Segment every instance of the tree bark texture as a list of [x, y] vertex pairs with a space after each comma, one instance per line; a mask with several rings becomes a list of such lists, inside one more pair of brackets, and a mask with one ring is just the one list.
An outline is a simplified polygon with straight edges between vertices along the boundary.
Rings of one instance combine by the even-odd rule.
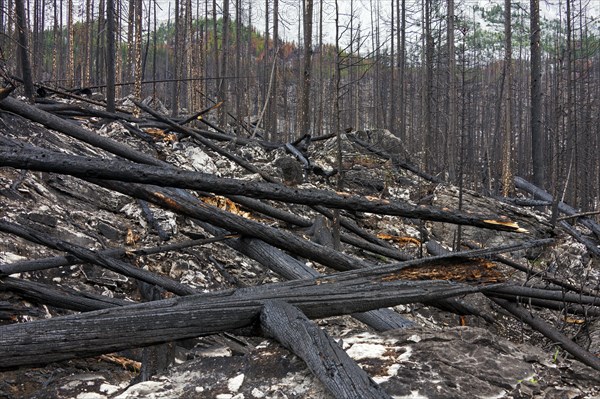
[[297, 308], [281, 301], [267, 301], [264, 305], [260, 317], [261, 327], [266, 334], [274, 338], [304, 361], [312, 372], [335, 398], [392, 398], [383, 391], [328, 334], [313, 323]]
[[90, 356], [169, 341], [232, 330], [251, 326], [257, 321], [265, 301], [276, 299], [286, 301], [297, 307], [310, 318], [319, 318], [364, 311], [406, 303], [421, 302], [477, 292], [484, 288], [442, 281], [420, 281], [414, 282], [398, 281], [395, 276], [396, 271], [380, 272], [386, 268], [379, 268], [366, 271], [354, 271], [322, 277], [234, 290], [219, 291], [211, 294], [201, 294], [90, 312], [0, 327], [0, 369], [46, 364], [51, 362]]
[[531, 130], [533, 182], [537, 187], [545, 188], [544, 163], [544, 146], [542, 116], [542, 100], [541, 47], [541, 37], [539, 0], [530, 0], [530, 32], [531, 41], [530, 45], [531, 61], [531, 81], [530, 85], [531, 93], [531, 99], [530, 118]]
[[20, 168], [67, 174], [83, 178], [118, 179], [124, 182], [135, 182], [147, 184], [154, 184], [212, 192], [226, 195], [231, 194], [290, 202], [307, 205], [320, 205], [338, 209], [348, 209], [356, 211], [407, 217], [466, 225], [498, 230], [520, 232], [521, 230], [516, 224], [493, 215], [473, 215], [458, 211], [451, 212], [431, 207], [409, 205], [398, 202], [338, 194], [323, 190], [305, 190], [287, 187], [279, 184], [254, 182], [234, 179], [218, 178], [211, 175], [165, 167], [164, 169], [121, 161], [108, 162], [102, 159], [65, 155], [40, 149], [11, 147], [0, 149], [0, 165]]
[[22, 75], [24, 86], [25, 97], [30, 101], [33, 101], [34, 90], [33, 83], [32, 71], [29, 53], [30, 49], [28, 36], [29, 32], [27, 21], [27, 16], [25, 10], [25, 0], [15, 0], [15, 3], [19, 44], [19, 58], [21, 63]]

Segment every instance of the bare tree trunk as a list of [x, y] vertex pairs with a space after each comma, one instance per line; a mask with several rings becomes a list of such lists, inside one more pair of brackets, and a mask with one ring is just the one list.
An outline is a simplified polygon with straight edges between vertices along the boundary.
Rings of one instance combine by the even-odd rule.
[[[241, 0], [235, 0], [235, 45], [235, 82], [234, 86], [235, 96], [235, 103], [236, 129], [239, 135], [241, 132], [242, 110], [243, 98], [245, 92], [244, 88], [247, 82], [246, 80], [241, 78], [241, 45], [242, 23], [242, 9]], [[248, 71], [246, 75], [251, 75]]]
[[105, 0], [99, 0], [98, 21], [96, 44], [95, 82], [98, 84], [105, 82], [107, 70], [106, 66], [105, 49], [106, 38], [108, 34], [103, 32], [108, 28], [105, 24], [106, 19], [105, 18], [106, 15]]
[[278, 128], [277, 95], [278, 89], [278, 61], [279, 39], [278, 35], [279, 23], [279, 0], [273, 0], [273, 39], [272, 37], [273, 44], [272, 49], [274, 68], [270, 79], [269, 90], [269, 96], [267, 112], [267, 123], [269, 135], [269, 140], [276, 140]]
[[82, 68], [82, 84], [85, 88], [90, 85], [90, 73], [89, 73], [91, 61], [91, 30], [92, 19], [91, 15], [92, 11], [91, 9], [92, 7], [91, 0], [86, 0], [85, 5], [85, 13], [84, 50]]
[[424, 83], [423, 119], [424, 128], [423, 135], [423, 152], [424, 170], [429, 171], [433, 171], [434, 167], [432, 153], [434, 141], [432, 127], [432, 112], [433, 70], [433, 38], [431, 28], [431, 0], [424, 0], [424, 43], [425, 47], [424, 51], [425, 59], [423, 85]]
[[[228, 63], [229, 41], [229, 27], [230, 23], [229, 10], [229, 0], [223, 0], [222, 36], [221, 55], [221, 61], [220, 65], [221, 71], [221, 79], [219, 83], [219, 94], [218, 96], [220, 101], [225, 101], [228, 96], [228, 80], [226, 80], [228, 72]], [[221, 107], [219, 110], [219, 117], [220, 125], [224, 127], [225, 126], [227, 113], [226, 111], [227, 107]]]
[[[338, 0], [335, 0], [335, 62], [336, 66], [334, 71], [335, 75], [335, 98], [334, 102], [336, 145], [336, 153], [338, 173], [337, 178], [337, 186], [338, 192], [341, 188], [343, 183], [342, 179], [343, 175], [342, 148], [341, 143], [340, 107], [341, 85], [341, 61], [340, 38], [339, 13], [340, 15]], [[337, 251], [341, 246], [340, 237], [341, 233], [340, 222], [340, 214], [338, 209], [335, 209], [333, 213], [333, 225], [332, 229], [333, 237], [333, 246]]]
[[115, 35], [116, 31], [115, 26], [115, 7], [114, 0], [106, 0], [107, 24], [107, 44], [106, 67], [107, 100], [107, 106], [106, 108], [107, 112], [115, 112], [115, 55]]
[[310, 101], [311, 81], [312, 59], [312, 36], [313, 14], [313, 0], [304, 0], [304, 4], [303, 8], [304, 12], [303, 24], [304, 34], [304, 43], [303, 66], [302, 84], [300, 106], [300, 119], [299, 134], [300, 136], [311, 132], [310, 126]]
[[156, 0], [152, 1], [153, 7], [153, 63], [152, 61], [153, 67], [152, 66], [153, 85], [152, 92], [153, 100], [156, 100], [156, 91], [157, 69], [157, 4]]
[[[171, 95], [171, 116], [177, 116], [179, 108], [179, 90], [180, 68], [180, 41], [181, 43], [180, 34], [180, 4], [179, 0], [175, 0], [175, 7], [174, 12], [175, 18], [175, 26], [174, 45], [173, 66], [172, 66], [174, 82], [173, 83]], [[215, 41], [216, 43], [216, 36]]]
[[404, 142], [406, 139], [406, 120], [405, 89], [405, 74], [406, 52], [405, 48], [406, 46], [406, 7], [405, 0], [402, 0], [401, 4], [399, 5], [397, 0], [397, 13], [401, 13], [397, 19], [400, 26], [400, 38], [398, 41], [398, 49], [397, 54], [398, 58], [399, 80], [398, 84], [399, 88], [398, 93], [400, 105], [399, 110], [399, 130], [398, 132], [400, 137]]
[[395, 12], [394, 5], [397, 0], [390, 0], [390, 13], [391, 17], [390, 32], [390, 60], [389, 64], [390, 82], [390, 101], [389, 114], [388, 129], [394, 133], [396, 133], [396, 109], [397, 105], [396, 90], [396, 79], [395, 46], [395, 37], [394, 30], [396, 29], [395, 22]]
[[545, 188], [544, 165], [544, 145], [541, 115], [542, 108], [541, 63], [541, 46], [540, 41], [541, 35], [539, 17], [539, 0], [530, 0], [530, 29], [531, 41], [530, 45], [531, 59], [531, 127], [532, 153], [533, 183], [540, 188]]
[[[261, 84], [261, 88], [263, 103], [267, 104], [269, 100], [269, 94], [266, 87], [270, 85], [270, 77], [271, 65], [269, 61], [269, 57], [270, 53], [269, 49], [270, 47], [269, 39], [270, 35], [269, 14], [269, 0], [265, 0], [265, 27], [264, 40], [263, 61], [261, 70], [262, 80]], [[268, 123], [263, 124], [268, 132]], [[268, 136], [265, 138], [270, 139], [270, 137]]]
[[455, 27], [454, 22], [455, 17], [454, 12], [454, 0], [448, 0], [448, 9], [447, 36], [448, 44], [447, 48], [448, 54], [448, 97], [447, 116], [448, 120], [444, 151], [444, 163], [445, 169], [449, 171], [452, 176], [455, 163], [453, 157], [455, 150], [455, 145], [458, 140], [457, 135], [457, 93], [456, 80], [455, 41], [454, 31]]
[[42, 66], [41, 63], [42, 45], [41, 40], [41, 36], [43, 32], [43, 25], [41, 25], [42, 13], [40, 0], [33, 0], [33, 25], [31, 34], [32, 42], [32, 64], [33, 62], [32, 71], [32, 80], [37, 76], [39, 76], [39, 72]]
[[505, 0], [504, 11], [505, 52], [504, 69], [504, 102], [505, 104], [503, 146], [502, 151], [502, 196], [508, 196], [514, 191], [514, 187], [512, 169], [512, 109], [511, 105], [512, 97], [512, 47], [511, 43], [512, 39], [511, 24], [511, 0]]
[[19, 57], [21, 65], [23, 82], [24, 82], [24, 87], [25, 95], [29, 101], [33, 102], [33, 82], [32, 73], [29, 55], [28, 30], [24, 0], [15, 0], [16, 13], [19, 42]]
[[135, 62], [134, 97], [140, 102], [142, 95], [142, 80], [143, 76], [142, 65], [142, 11], [143, 13], [142, 4], [142, 0], [134, 0], [135, 39]]
[[[53, 39], [54, 43], [58, 43], [59, 41], [58, 14], [58, 10], [57, 1], [53, 0], [53, 6], [54, 10], [53, 15], [54, 19], [53, 28]], [[52, 49], [52, 75], [51, 80], [57, 80], [58, 76], [58, 54], [57, 50], [58, 46], [54, 45]]]
[[315, 124], [315, 130], [319, 132], [323, 132], [323, 105], [324, 99], [325, 85], [323, 77], [323, 60], [324, 56], [323, 39], [323, 2], [319, 2], [319, 61], [318, 66], [319, 74], [318, 107], [317, 116]]
[[[127, 43], [125, 44], [127, 49], [127, 56], [124, 73], [122, 76], [123, 81], [130, 82], [134, 80], [135, 60], [135, 30], [134, 32], [135, 24], [135, 4], [137, 0], [128, 0], [127, 29]], [[132, 93], [130, 87], [126, 86], [123, 94], [126, 95]]]
[[67, 85], [72, 88], [75, 83], [74, 64], [74, 35], [73, 12], [73, 0], [68, 0], [67, 26], [68, 34], [68, 49], [67, 47], [68, 55], [67, 78]]

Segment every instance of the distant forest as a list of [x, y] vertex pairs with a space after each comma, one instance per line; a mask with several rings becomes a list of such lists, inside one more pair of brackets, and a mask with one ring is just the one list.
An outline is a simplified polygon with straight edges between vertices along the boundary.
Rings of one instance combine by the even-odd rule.
[[[217, 122], [233, 131], [241, 120], [258, 121], [268, 139], [281, 142], [293, 140], [307, 133], [317, 136], [352, 129], [386, 128], [401, 139], [406, 159], [440, 178], [487, 194], [512, 195], [514, 175], [523, 176], [581, 210], [598, 210], [600, 197], [600, 14], [593, 1], [552, 0], [553, 16], [540, 15], [539, 0], [507, 0], [484, 6], [469, 0], [343, 0], [344, 13], [336, 0], [321, 1], [303, 0], [299, 14], [297, 4], [275, 0], [174, 0], [158, 14], [154, 0], [0, 0], [0, 68], [6, 76], [22, 77], [25, 69], [19, 49], [25, 47], [33, 82], [68, 89], [88, 87], [109, 97], [113, 79], [116, 99], [131, 95], [142, 99], [154, 95], [175, 114], [190, 114], [224, 100]], [[298, 37], [290, 43], [280, 38], [282, 18], [297, 18]], [[334, 40], [324, 38], [325, 21], [335, 28]]]

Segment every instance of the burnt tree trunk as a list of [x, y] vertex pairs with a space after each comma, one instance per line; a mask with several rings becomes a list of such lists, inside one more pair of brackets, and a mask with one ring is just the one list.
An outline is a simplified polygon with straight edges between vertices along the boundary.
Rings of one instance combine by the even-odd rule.
[[396, 280], [397, 269], [384, 267], [368, 270], [347, 272], [318, 278], [232, 290], [219, 291], [209, 294], [201, 294], [90, 312], [0, 327], [0, 369], [38, 365], [80, 357], [85, 357], [132, 348], [248, 327], [257, 321], [265, 301], [276, 299], [286, 301], [297, 307], [309, 318], [319, 318], [364, 311], [401, 304], [427, 301], [479, 292], [483, 287], [472, 286], [442, 281], [425, 281], [409, 282]]
[[311, 371], [335, 398], [392, 398], [380, 388], [328, 334], [313, 323], [297, 308], [281, 301], [267, 301], [264, 305], [260, 317], [261, 326], [264, 332], [275, 339], [303, 360]]
[[[289, 202], [307, 205], [320, 205], [338, 209], [348, 209], [356, 211], [407, 217], [472, 226], [504, 231], [523, 232], [516, 224], [493, 215], [473, 215], [458, 211], [450, 212], [432, 207], [416, 206], [385, 200], [369, 199], [357, 196], [342, 195], [323, 190], [303, 190], [292, 188], [279, 184], [220, 178], [210, 175], [167, 167], [163, 169], [125, 162], [115, 161], [108, 164], [102, 159], [66, 155], [39, 149], [21, 149], [12, 147], [0, 150], [0, 166], [4, 166], [67, 174], [84, 178], [98, 178], [192, 189], [227, 195], [231, 194]], [[160, 162], [152, 158], [154, 165]]]

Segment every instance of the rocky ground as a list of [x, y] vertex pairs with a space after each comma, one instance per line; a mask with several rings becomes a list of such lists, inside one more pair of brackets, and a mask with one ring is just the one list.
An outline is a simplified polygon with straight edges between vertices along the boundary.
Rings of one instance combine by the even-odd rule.
[[[420, 304], [398, 306], [395, 310], [414, 323], [413, 327], [379, 333], [348, 316], [317, 321], [377, 383], [394, 398], [464, 398], [588, 398], [600, 396], [600, 377], [596, 371], [573, 360], [553, 343], [505, 313], [481, 294], [460, 298], [489, 317], [461, 316]], [[226, 333], [174, 344], [176, 363], [147, 381], [139, 377], [143, 354], [139, 350], [0, 372], [0, 398], [326, 398], [331, 397], [300, 359], [271, 339], [258, 336], [240, 336]], [[0, 168], [0, 217], [90, 249], [125, 247], [130, 250], [210, 235], [184, 217], [69, 176]], [[504, 215], [529, 231], [526, 235], [466, 227], [461, 232], [464, 240], [488, 247], [555, 235], [557, 241], [552, 246], [510, 254], [512, 259], [531, 268], [527, 275], [497, 262], [493, 267], [503, 281], [514, 281], [524, 285], [545, 284], [543, 276], [554, 276], [596, 293], [600, 264], [585, 248], [562, 230], [551, 231], [547, 214], [466, 191], [464, 201], [467, 212]], [[168, 276], [205, 292], [228, 288], [264, 284], [280, 280], [276, 274], [219, 242], [198, 247], [133, 258], [137, 267]], [[458, 191], [455, 186], [427, 181], [407, 170], [394, 168], [391, 161], [370, 152], [343, 136], [345, 192], [450, 209], [457, 208]], [[259, 176], [199, 145], [194, 140], [156, 129], [148, 130], [141, 136], [115, 122], [85, 116], [73, 122], [179, 167], [226, 177], [260, 180]], [[132, 301], [143, 300], [142, 287], [132, 279], [86, 263], [16, 274], [9, 276]], [[457, 233], [454, 225], [372, 214], [353, 215], [363, 228], [382, 237], [408, 255], [417, 257], [426, 252], [423, 240], [434, 239], [450, 249]], [[268, 175], [297, 187], [334, 190], [335, 178], [306, 173], [299, 162], [282, 148], [268, 151], [256, 143], [241, 146], [226, 142], [217, 144], [243, 157]], [[0, 109], [0, 140], [20, 140], [46, 149], [110, 158], [105, 152]], [[0, 272], [0, 326], [72, 313], [30, 300], [4, 286]], [[557, 311], [536, 309], [545, 319], [596, 354], [600, 354], [600, 333], [594, 317], [565, 317]], [[20, 261], [62, 255], [56, 251], [0, 231], [0, 267]], [[237, 206], [220, 197], [209, 200], [223, 209], [311, 238], [312, 232]], [[336, 138], [313, 142], [307, 149], [308, 158], [326, 172], [335, 168]], [[384, 130], [351, 133], [386, 150], [401, 153], [401, 143]], [[344, 252], [377, 263], [390, 262], [386, 257], [345, 245]], [[271, 202], [278, 207], [313, 220], [317, 214], [306, 207]], [[332, 271], [315, 264], [321, 273]]]

